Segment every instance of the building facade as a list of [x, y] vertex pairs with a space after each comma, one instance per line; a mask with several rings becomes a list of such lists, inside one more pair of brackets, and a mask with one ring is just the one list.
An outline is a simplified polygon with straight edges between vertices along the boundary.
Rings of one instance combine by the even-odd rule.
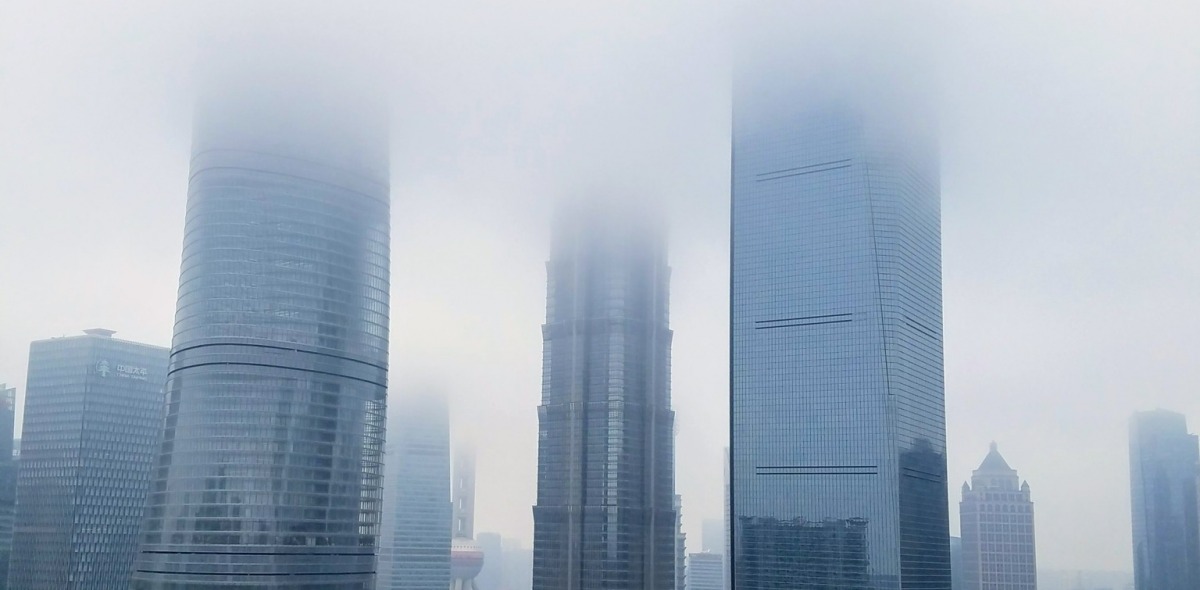
[[950, 547], [952, 579], [951, 590], [966, 590], [966, 586], [963, 559], [963, 549], [962, 538], [952, 536], [950, 540]]
[[11, 553], [13, 528], [15, 512], [17, 466], [16, 452], [16, 441], [13, 437], [14, 430], [16, 390], [0, 383], [0, 590], [7, 590], [8, 565]]
[[451, 466], [448, 410], [444, 397], [432, 394], [407, 394], [399, 396], [396, 425], [392, 438], [396, 452], [388, 458], [389, 486], [394, 486], [395, 501], [384, 516], [393, 522], [389, 541], [390, 579], [380, 581], [379, 590], [448, 590], [451, 586], [451, 544], [453, 521], [451, 498]]
[[686, 543], [686, 535], [683, 530], [682, 515], [682, 502], [681, 495], [676, 494], [674, 503], [675, 511], [676, 529], [675, 546], [675, 580], [674, 588], [678, 589], [687, 588], [686, 578], [687, 574], [686, 559], [687, 554]]
[[346, 59], [345, 72], [318, 76], [309, 65], [331, 58], [319, 42], [287, 48], [257, 46], [274, 41], [255, 38], [248, 49], [203, 67], [194, 128], [177, 311], [167, 387], [167, 411], [133, 587], [137, 589], [233, 587], [366, 590], [374, 585], [386, 406], [389, 314], [389, 205], [387, 124], [373, 92], [350, 73], [355, 62]]
[[476, 538], [478, 546], [483, 553], [484, 561], [480, 572], [475, 579], [476, 583], [482, 588], [487, 588], [491, 590], [502, 590], [503, 570], [503, 553], [502, 548], [503, 538], [499, 533], [482, 532], [477, 534]]
[[[946, 472], [940, 247], [940, 198], [936, 124], [922, 99], [916, 67], [888, 68], [890, 41], [856, 20], [834, 25], [808, 14], [789, 14], [762, 20], [764, 31], [745, 43], [735, 73], [732, 151], [731, 380], [732, 579], [736, 590], [779, 588], [949, 589], [950, 581]], [[804, 24], [846, 34], [833, 40], [819, 31], [789, 30]], [[876, 60], [857, 59], [867, 49]], [[801, 13], [816, 4], [793, 5]]]
[[998, 451], [997, 445], [993, 442], [988, 454], [973, 475], [970, 483], [963, 483], [960, 507], [961, 549], [963, 571], [966, 590], [1037, 590], [1037, 579], [1034, 518], [1034, 508], [1028, 483], [1020, 481], [1016, 470], [1011, 468]]
[[542, 402], [539, 408], [539, 450], [537, 503], [534, 509], [533, 590], [584, 590], [610, 588], [657, 590], [674, 587], [676, 574], [673, 462], [673, 415], [670, 402], [670, 350], [672, 333], [668, 325], [668, 269], [664, 233], [655, 218], [625, 204], [591, 202], [562, 210], [555, 226], [551, 257], [548, 263], [547, 318], [543, 330], [543, 369]]
[[83, 335], [36, 341], [31, 344], [23, 421], [21, 467], [17, 478], [16, 503], [8, 581], [9, 587], [31, 590], [123, 590], [128, 588], [163, 416], [163, 386], [167, 369], [168, 349], [113, 338], [114, 331], [92, 328]]
[[474, 538], [475, 468], [475, 449], [467, 443], [458, 443], [454, 455], [452, 496], [453, 524], [451, 554], [451, 590], [477, 590], [475, 579], [481, 572], [486, 558], [483, 548]]
[[1185, 415], [1165, 410], [1155, 410], [1134, 414], [1130, 426], [1130, 468], [1135, 590], [1180, 590], [1200, 588], [1200, 537], [1197, 500], [1197, 466], [1200, 462], [1200, 447], [1197, 436], [1188, 433]]
[[687, 560], [687, 577], [686, 590], [721, 590], [724, 586], [724, 561], [720, 553], [701, 552], [689, 554]]
[[701, 551], [707, 553], [724, 554], [725, 550], [725, 536], [724, 523], [722, 519], [704, 519], [702, 523], [701, 532]]

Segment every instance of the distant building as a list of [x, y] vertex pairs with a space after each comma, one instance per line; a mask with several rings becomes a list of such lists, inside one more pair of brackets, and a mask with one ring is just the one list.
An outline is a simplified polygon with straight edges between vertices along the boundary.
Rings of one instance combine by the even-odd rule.
[[[0, 383], [0, 590], [7, 589], [8, 564], [11, 552], [16, 490], [17, 464], [14, 438], [15, 402], [16, 390]], [[6, 443], [14, 445], [6, 448]]]
[[484, 557], [483, 568], [475, 578], [476, 585], [482, 590], [529, 590], [532, 583], [532, 551], [522, 545], [519, 540], [503, 537], [496, 533], [477, 533], [476, 539]]
[[724, 560], [719, 553], [704, 552], [689, 554], [687, 560], [687, 577], [686, 590], [722, 590], [724, 583]]
[[701, 538], [701, 551], [705, 553], [724, 554], [725, 550], [725, 533], [723, 520], [719, 519], [706, 519], [702, 521]]
[[675, 583], [674, 588], [679, 589], [686, 588], [686, 535], [683, 530], [682, 521], [682, 503], [681, 496], [676, 493], [674, 502], [675, 512], [676, 529], [675, 546]]
[[963, 483], [960, 510], [963, 572], [967, 590], [1037, 590], [1037, 579], [1033, 504], [1028, 483], [1020, 481], [1016, 471], [1010, 467], [998, 451], [997, 445], [992, 443], [988, 454], [973, 475], [970, 484]]
[[1038, 570], [1038, 590], [1134, 590], [1133, 572], [1111, 571], [1065, 570]]
[[[128, 589], [163, 418], [163, 393], [168, 361], [168, 349], [114, 338], [111, 330], [92, 329], [79, 336], [36, 341], [31, 344], [23, 421], [21, 467], [18, 474], [11, 558], [9, 565], [9, 587], [30, 590], [87, 589], [91, 590]], [[0, 430], [0, 440], [11, 441], [11, 432]], [[0, 456], [11, 456], [10, 449], [2, 449]]]
[[966, 590], [965, 574], [963, 570], [963, 549], [961, 537], [957, 537], [951, 536], [950, 541], [951, 571], [952, 575], [951, 582], [951, 590]]
[[503, 573], [505, 584], [499, 590], [527, 590], [532, 587], [534, 572], [534, 551], [526, 547], [517, 539], [503, 539]]
[[1135, 413], [1130, 423], [1130, 468], [1135, 585], [1137, 590], [1195, 590], [1200, 587], [1200, 537], [1197, 500], [1197, 466], [1200, 461], [1200, 448], [1197, 436], [1188, 433], [1185, 415], [1165, 410]]
[[673, 415], [670, 402], [670, 355], [672, 335], [668, 320], [669, 271], [664, 231], [658, 218], [641, 213], [638, 207], [597, 200], [562, 210], [556, 222], [547, 270], [546, 322], [543, 326], [543, 379], [539, 420], [537, 497], [534, 509], [534, 590], [584, 590], [618, 588], [670, 588], [676, 581], [674, 486]]
[[481, 588], [489, 590], [502, 590], [503, 570], [503, 540], [500, 534], [489, 532], [476, 533], [476, 541], [483, 554], [483, 564], [479, 573], [475, 578], [476, 584]]
[[723, 586], [724, 590], [730, 590], [732, 582], [731, 567], [733, 559], [731, 548], [732, 537], [731, 518], [731, 506], [730, 457], [729, 448], [725, 446], [723, 456], [724, 477], [723, 481], [724, 493], [724, 513], [723, 517], [724, 533], [724, 541], [722, 551], [724, 558], [724, 582]]
[[384, 518], [393, 519], [393, 534], [390, 545], [390, 580], [376, 586], [382, 590], [449, 590], [451, 582], [451, 542], [453, 521], [451, 499], [451, 470], [448, 409], [444, 397], [432, 394], [407, 394], [399, 396], [396, 404], [397, 426], [393, 431], [395, 454], [387, 460], [394, 463], [394, 468], [389, 468], [389, 486], [395, 486], [395, 502]]
[[474, 580], [481, 571], [485, 558], [483, 550], [474, 539], [475, 465], [475, 450], [467, 444], [460, 444], [456, 449], [453, 468], [452, 505], [453, 514], [451, 556], [451, 590], [474, 590], [478, 588]]

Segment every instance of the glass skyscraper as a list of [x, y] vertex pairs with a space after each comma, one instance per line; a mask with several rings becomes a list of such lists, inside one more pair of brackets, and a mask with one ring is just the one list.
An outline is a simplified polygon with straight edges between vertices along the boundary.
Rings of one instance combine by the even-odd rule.
[[167, 365], [168, 349], [113, 338], [110, 330], [90, 329], [84, 335], [35, 341], [30, 347], [15, 518], [8, 580], [9, 587], [27, 590], [126, 590], [129, 584], [163, 412], [163, 387]]
[[1200, 523], [1198, 519], [1197, 470], [1200, 463], [1200, 444], [1197, 436], [1188, 433], [1185, 415], [1161, 409], [1134, 414], [1130, 423], [1130, 468], [1135, 590], [1180, 590], [1200, 588]]
[[672, 333], [668, 326], [668, 269], [664, 235], [658, 224], [626, 207], [594, 203], [563, 209], [555, 226], [551, 256], [548, 265], [547, 318], [543, 330], [543, 378], [540, 423], [537, 503], [534, 509], [533, 590], [648, 589], [674, 589], [676, 573], [673, 462], [673, 415], [670, 403], [670, 348]]
[[[765, 21], [789, 30], [788, 23], [807, 22], [810, 32], [765, 33], [746, 42], [735, 77], [732, 149], [731, 360], [732, 581], [734, 590], [797, 589], [946, 590], [950, 587], [948, 504], [946, 478], [941, 286], [939, 174], [934, 122], [907, 77], [865, 57], [861, 50], [887, 51], [887, 40], [856, 29], [858, 22], [828, 23], [815, 13]], [[839, 38], [819, 38], [821, 26], [837, 30]]]
[[387, 123], [368, 85], [348, 73], [355, 63], [339, 64], [339, 73], [312, 71], [332, 58], [316, 43], [289, 47], [276, 60], [248, 50], [203, 73], [195, 125], [176, 322], [169, 368], [163, 442], [156, 462], [134, 588], [307, 588], [365, 590], [373, 587], [379, 521], [388, 352], [389, 260], [389, 207]]
[[397, 418], [392, 438], [394, 452], [388, 455], [388, 486], [395, 488], [390, 495], [394, 498], [384, 515], [391, 523], [386, 552], [388, 579], [379, 581], [378, 590], [448, 590], [451, 586], [451, 540], [453, 525], [451, 497], [451, 468], [448, 412], [445, 399], [436, 394], [400, 394], [395, 411]]
[[0, 383], [0, 590], [5, 590], [7, 586], [8, 568], [11, 551], [15, 504], [17, 464], [14, 454], [15, 389]]

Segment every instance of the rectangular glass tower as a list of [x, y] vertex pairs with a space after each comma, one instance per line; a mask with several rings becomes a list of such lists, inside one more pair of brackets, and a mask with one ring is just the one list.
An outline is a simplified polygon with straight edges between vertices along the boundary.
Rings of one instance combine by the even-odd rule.
[[379, 590], [448, 590], [451, 586], [451, 544], [453, 521], [451, 498], [451, 470], [449, 420], [447, 401], [440, 393], [406, 393], [398, 398], [398, 421], [393, 432], [394, 452], [388, 458], [388, 485], [393, 487], [390, 500], [385, 508], [385, 518], [389, 520], [388, 535], [383, 542], [388, 547], [387, 555], [380, 558], [381, 565], [386, 558], [387, 579], [382, 579], [375, 587]]
[[886, 80], [847, 72], [856, 62], [815, 66], [783, 61], [740, 71], [735, 85], [732, 157], [731, 360], [732, 577], [735, 589], [949, 589], [950, 581], [945, 446], [938, 163], [932, 121], [893, 96]]
[[1130, 420], [1130, 469], [1135, 586], [1136, 590], [1182, 590], [1200, 587], [1200, 532], [1198, 515], [1196, 466], [1200, 460], [1200, 446], [1196, 435], [1188, 433], [1185, 415], [1162, 409], [1136, 413]]
[[30, 353], [23, 430], [23, 444], [9, 574], [9, 588], [57, 590], [63, 589], [114, 590], [128, 588], [163, 414], [163, 388], [167, 367], [168, 349], [112, 338], [112, 330], [92, 329], [85, 335], [32, 342]]

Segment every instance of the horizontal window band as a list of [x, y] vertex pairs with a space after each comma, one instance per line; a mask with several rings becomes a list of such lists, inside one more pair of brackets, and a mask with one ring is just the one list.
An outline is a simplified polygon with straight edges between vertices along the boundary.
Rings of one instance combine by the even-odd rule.
[[945, 481], [945, 477], [938, 474], [919, 470], [905, 467], [901, 471], [904, 476], [937, 483], [941, 483]]
[[372, 576], [377, 573], [373, 571], [331, 572], [304, 572], [300, 573], [292, 572], [267, 573], [219, 572], [181, 571], [153, 570], [137, 569], [137, 573], [167, 575], [192, 576], [227, 576], [250, 577], [309, 576], [343, 576], [354, 575]]
[[941, 478], [937, 478], [925, 475], [904, 472], [902, 475], [913, 479], [917, 479], [934, 483], [944, 483], [945, 480]]
[[819, 319], [835, 318], [848, 317], [854, 315], [851, 313], [841, 313], [837, 314], [829, 314], [800, 317], [787, 318], [767, 320], [760, 320], [754, 322], [757, 324], [761, 324], [785, 322], [795, 322]]
[[905, 315], [903, 317], [906, 324], [936, 340], [939, 337], [934, 331], [915, 320]]
[[282, 371], [295, 371], [307, 373], [324, 375], [328, 376], [356, 381], [384, 388], [387, 387], [386, 383], [381, 383], [348, 375], [297, 367], [273, 364], [238, 362], [211, 362], [203, 363], [191, 364], [174, 369], [168, 372], [168, 379], [176, 373], [202, 367], [217, 366], [224, 366], [233, 367], [242, 366], [275, 369]]
[[837, 320], [830, 320], [814, 322], [761, 326], [754, 326], [756, 330], [781, 328], [798, 327], [832, 324], [852, 322], [854, 320], [848, 319], [841, 319]]
[[310, 551], [300, 552], [254, 551], [200, 551], [144, 550], [140, 554], [171, 555], [236, 555], [259, 556], [345, 556], [371, 557], [376, 556], [374, 552], [367, 553], [357, 552], [314, 552]]
[[819, 173], [848, 168], [851, 168], [850, 164], [840, 165], [827, 168], [784, 174], [776, 176], [760, 178], [756, 179], [756, 182], [771, 181], [785, 178]]
[[190, 346], [171, 351], [172, 357], [182, 353], [204, 348], [215, 347], [245, 347], [274, 350], [286, 352], [294, 352], [336, 359], [360, 364], [384, 371], [388, 370], [387, 365], [381, 365], [367, 361], [346, 356], [283, 346], [238, 342], [218, 342]]
[[805, 476], [828, 475], [834, 475], [845, 476], [849, 475], [853, 476], [860, 475], [878, 475], [878, 472], [844, 472], [840, 471], [830, 472], [782, 472], [760, 472], [755, 474], [759, 476]]
[[878, 465], [810, 465], [806, 466], [794, 465], [783, 465], [781, 466], [756, 466], [757, 470], [768, 469], [877, 469]]
[[843, 159], [839, 160], [831, 161], [798, 167], [776, 170], [757, 174], [758, 177], [767, 176], [788, 172], [798, 171], [813, 168], [847, 163], [851, 161], [851, 159]]
[[854, 466], [821, 465], [817, 466], [765, 466], [755, 467], [756, 475], [878, 475], [878, 467], [870, 465]]

